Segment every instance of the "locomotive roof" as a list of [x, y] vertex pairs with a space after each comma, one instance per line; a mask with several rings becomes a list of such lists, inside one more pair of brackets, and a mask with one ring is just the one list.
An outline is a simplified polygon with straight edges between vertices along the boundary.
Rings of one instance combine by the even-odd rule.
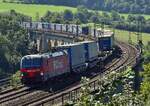
[[22, 58], [23, 59], [28, 59], [41, 58], [42, 56], [43, 55], [36, 54], [32, 55], [27, 55]]
[[32, 55], [27, 55], [22, 58], [22, 59], [26, 58], [27, 59], [39, 58], [43, 57], [39, 54], [34, 54]]
[[67, 53], [66, 51], [61, 51], [52, 53], [51, 52], [49, 53], [39, 54], [27, 55], [22, 58], [22, 59], [26, 59], [24, 58], [29, 59], [37, 58], [48, 57], [55, 57], [63, 55]]

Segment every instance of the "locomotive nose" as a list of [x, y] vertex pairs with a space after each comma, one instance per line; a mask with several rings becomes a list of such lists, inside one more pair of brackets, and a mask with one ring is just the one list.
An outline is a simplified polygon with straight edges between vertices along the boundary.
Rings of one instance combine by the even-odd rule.
[[40, 75], [40, 69], [25, 69], [24, 71], [23, 69], [21, 76], [24, 77], [32, 78], [38, 75], [39, 73]]

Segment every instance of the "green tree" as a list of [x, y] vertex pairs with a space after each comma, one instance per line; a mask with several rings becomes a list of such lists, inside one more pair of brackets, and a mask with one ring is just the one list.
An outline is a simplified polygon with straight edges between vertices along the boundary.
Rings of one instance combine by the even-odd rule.
[[71, 21], [73, 20], [73, 15], [72, 11], [67, 9], [67, 10], [64, 11], [63, 16], [64, 20]]
[[47, 11], [46, 13], [41, 19], [42, 22], [50, 22], [51, 18], [52, 18], [53, 14], [51, 11]]
[[143, 71], [142, 75], [144, 79], [144, 80], [141, 86], [141, 92], [143, 96], [144, 100], [144, 101], [148, 100], [148, 98], [150, 94], [150, 88], [149, 90], [150, 86], [150, 63], [146, 64], [148, 65], [144, 65], [144, 73]]
[[0, 64], [1, 70], [3, 70], [5, 72], [11, 72], [11, 73], [18, 69], [19, 69], [19, 63], [22, 55], [28, 54], [28, 47], [29, 41], [27, 33], [24, 29], [22, 29], [18, 23], [18, 21], [22, 22], [21, 21], [30, 19], [31, 18], [26, 18], [26, 16], [19, 14], [14, 11], [10, 11], [12, 12], [8, 14], [1, 14], [0, 17], [0, 47], [1, 45], [0, 52]]
[[120, 17], [119, 13], [115, 12], [117, 11], [112, 11], [111, 13], [111, 17], [113, 21], [120, 21]]

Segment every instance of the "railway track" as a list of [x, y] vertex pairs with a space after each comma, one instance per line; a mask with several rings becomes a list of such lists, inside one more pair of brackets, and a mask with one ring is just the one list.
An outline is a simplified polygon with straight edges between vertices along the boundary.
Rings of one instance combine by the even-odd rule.
[[[110, 73], [110, 72], [115, 70], [116, 68], [116, 70], [120, 67], [125, 66], [130, 64], [133, 59], [135, 59], [136, 55], [137, 55], [135, 51], [136, 51], [136, 49], [130, 46], [125, 44], [120, 44], [123, 45], [119, 47], [124, 51], [124, 52], [120, 59], [121, 60], [116, 61], [116, 64], [115, 62], [109, 66], [106, 67], [108, 67], [101, 76], [104, 75], [106, 75]], [[68, 90], [61, 92], [56, 96], [51, 97], [47, 98], [45, 98], [45, 100], [38, 101], [31, 104], [27, 104], [31, 106], [41, 105], [42, 103], [42, 106], [45, 102], [45, 104], [47, 103], [51, 106], [53, 104], [57, 105], [61, 105], [65, 102], [62, 102], [62, 100], [65, 101], [64, 95], [62, 94], [66, 94], [66, 96], [68, 92], [72, 92], [72, 91], [76, 90], [77, 93], [79, 91], [75, 89], [80, 89], [81, 86], [79, 85], [77, 86], [73, 87], [75, 88], [70, 88], [70, 90], [66, 89]], [[99, 79], [99, 76], [95, 77], [91, 80], [91, 82], [95, 80]], [[53, 100], [52, 102], [48, 102], [52, 100]], [[60, 97], [62, 96], [62, 98], [58, 98]], [[76, 93], [76, 95], [75, 98], [77, 95]], [[69, 97], [70, 99], [70, 94]], [[56, 103], [55, 101], [56, 98]], [[95, 89], [95, 86], [94, 87]]]
[[10, 78], [2, 78], [4, 79], [0, 79], [0, 86], [2, 86], [10, 82]]
[[0, 79], [0, 91], [1, 91], [9, 87], [10, 85], [10, 77], [6, 77], [8, 78], [4, 78]]
[[[41, 104], [45, 101], [53, 99], [55, 96], [60, 95], [64, 93], [72, 91], [72, 90], [80, 87], [80, 81], [77, 81], [64, 88], [53, 92], [49, 92], [48, 90], [40, 89], [27, 88], [23, 87], [18, 89], [19, 90], [9, 92], [7, 93], [3, 93], [0, 97], [0, 104], [4, 106], [5, 105], [10, 106], [8, 105], [14, 106], [18, 106], [23, 105], [21, 106], [32, 105], [37, 105]], [[104, 70], [102, 71], [99, 70], [97, 73], [91, 73], [92, 75], [93, 76], [88, 78], [91, 78], [91, 81], [99, 78], [98, 76], [99, 74], [103, 75], [110, 74], [108, 73], [120, 67], [121, 66], [130, 64], [130, 63], [135, 57], [137, 51], [130, 46], [126, 44], [122, 43], [120, 45], [119, 43], [121, 50], [122, 48], [123, 53], [121, 57], [121, 58], [111, 60], [113, 61], [111, 62], [106, 65]]]

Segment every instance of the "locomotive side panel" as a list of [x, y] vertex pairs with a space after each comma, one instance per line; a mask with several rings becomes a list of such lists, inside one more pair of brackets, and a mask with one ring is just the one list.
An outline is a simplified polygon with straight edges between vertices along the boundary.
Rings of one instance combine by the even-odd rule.
[[70, 71], [69, 68], [68, 56], [66, 54], [62, 54], [64, 55], [54, 56], [47, 58], [47, 62], [45, 62], [44, 75], [44, 79], [46, 80], [50, 78], [58, 76], [62, 74], [67, 73]]

